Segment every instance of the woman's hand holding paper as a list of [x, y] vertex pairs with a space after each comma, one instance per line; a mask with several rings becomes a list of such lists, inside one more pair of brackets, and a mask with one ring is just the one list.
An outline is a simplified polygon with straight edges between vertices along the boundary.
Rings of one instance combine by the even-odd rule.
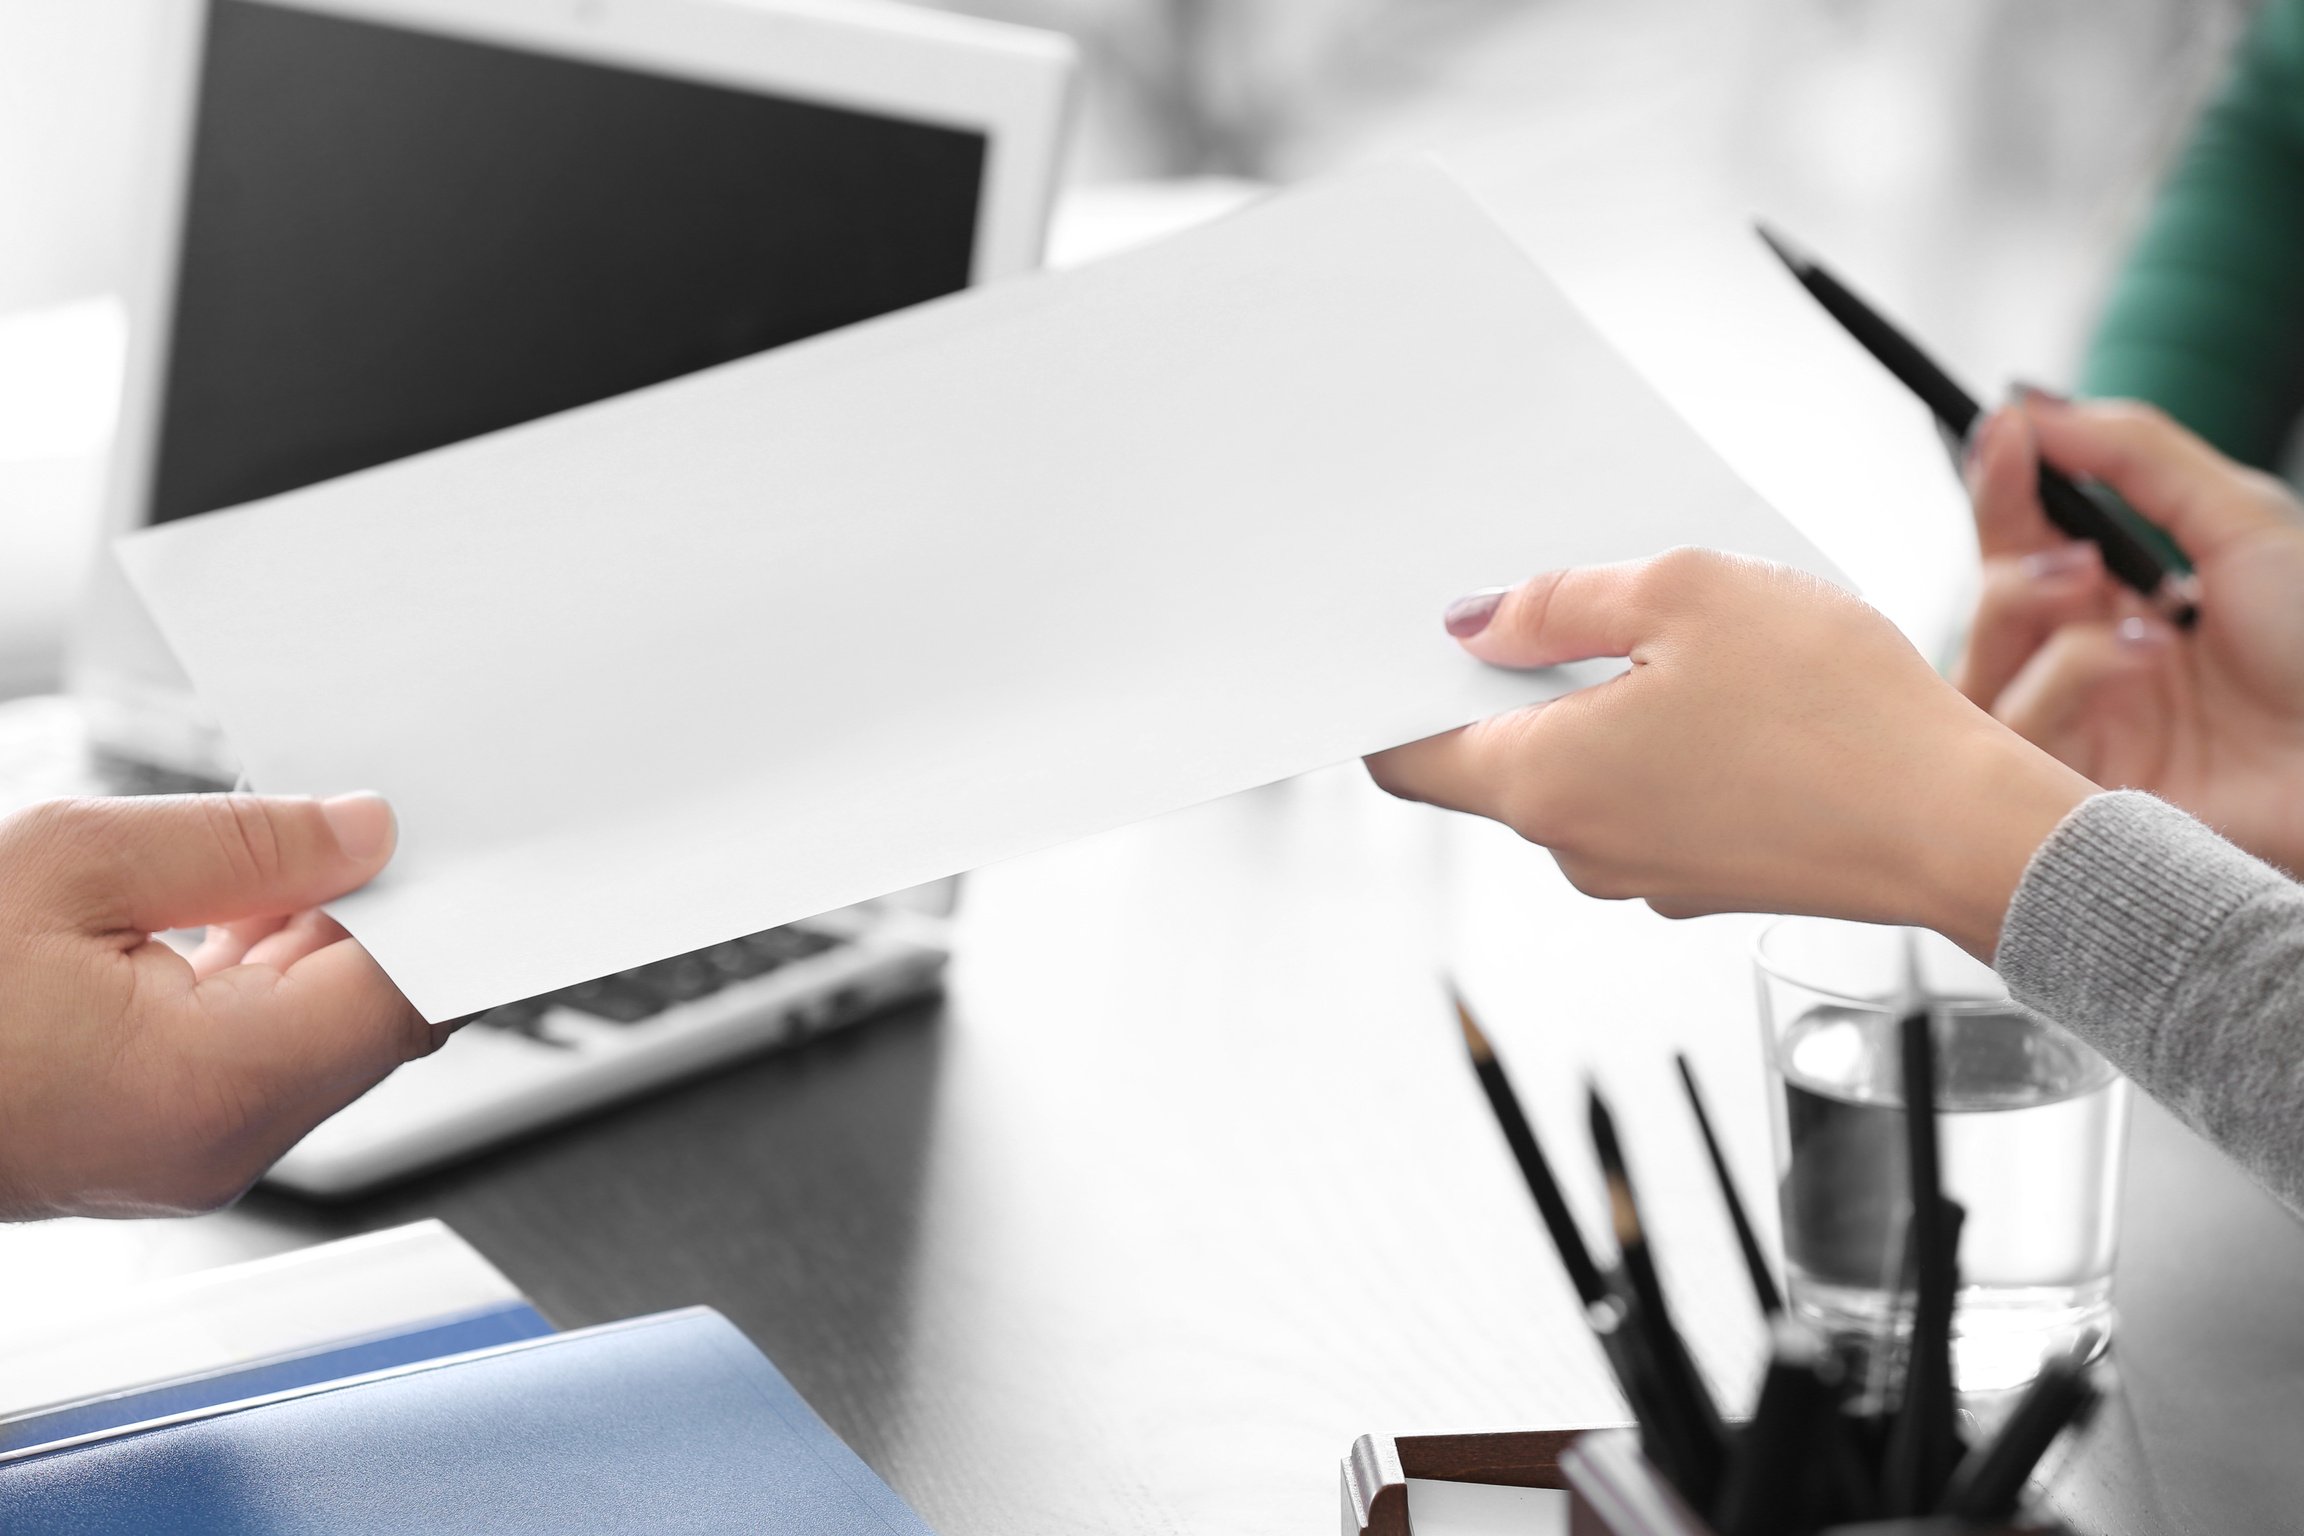
[[1447, 627], [1473, 655], [1499, 666], [1534, 668], [1594, 657], [1628, 657], [1631, 669], [1613, 681], [1371, 757], [1375, 780], [1392, 793], [1494, 818], [1549, 849], [1578, 888], [1604, 898], [1642, 898], [1669, 917], [1742, 910], [1804, 913], [1933, 927], [1989, 961], [2011, 896], [2034, 849], [2095, 786], [1992, 719], [1937, 676], [1887, 620], [1847, 594], [1806, 573], [1706, 551], [1678, 550], [1643, 562], [1549, 573], [1451, 606]]

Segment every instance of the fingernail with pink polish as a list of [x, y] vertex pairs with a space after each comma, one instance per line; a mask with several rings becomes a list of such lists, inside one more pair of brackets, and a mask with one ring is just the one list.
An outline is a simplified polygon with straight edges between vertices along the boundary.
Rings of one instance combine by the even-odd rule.
[[1450, 635], [1460, 639], [1477, 635], [1488, 626], [1501, 602], [1510, 590], [1504, 586], [1482, 590], [1460, 597], [1449, 604], [1444, 612], [1444, 625]]
[[2100, 564], [2101, 558], [2096, 546], [2083, 542], [2075, 542], [2023, 556], [2019, 566], [2026, 577], [2035, 582], [2053, 582], [2095, 570]]
[[2139, 616], [2131, 616], [2121, 621], [2116, 628], [2115, 635], [2117, 643], [2124, 648], [2134, 651], [2147, 652], [2162, 650], [2172, 643], [2174, 636], [2168, 626]]

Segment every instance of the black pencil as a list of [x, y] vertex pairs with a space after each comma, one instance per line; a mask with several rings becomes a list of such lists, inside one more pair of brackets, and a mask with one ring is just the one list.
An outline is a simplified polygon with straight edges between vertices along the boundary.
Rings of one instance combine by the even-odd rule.
[[1689, 1058], [1684, 1053], [1676, 1053], [1675, 1063], [1717, 1181], [1762, 1314], [1771, 1318], [1782, 1312], [1782, 1300], [1772, 1274], [1740, 1198], [1726, 1160], [1715, 1133]]
[[1589, 1308], [1609, 1294], [1501, 1064], [1460, 993], [1451, 985], [1448, 990], [1477, 1076], [1579, 1299]]
[[1601, 1346], [1638, 1426], [1644, 1457], [1677, 1488], [1690, 1489], [1705, 1457], [1687, 1421], [1664, 1386], [1665, 1376], [1632, 1298], [1618, 1287], [1601, 1302], [1586, 1308], [1587, 1321]]
[[1687, 1475], [1686, 1436], [1670, 1418], [1658, 1370], [1635, 1325], [1629, 1303], [1614, 1293], [1594, 1262], [1517, 1097], [1493, 1049], [1460, 993], [1451, 984], [1448, 989], [1476, 1075], [1584, 1309], [1586, 1318], [1641, 1429], [1644, 1450], [1654, 1464], [1677, 1484]]
[[1941, 1512], [1974, 1521], [2002, 1521], [2017, 1512], [2030, 1473], [2060, 1433], [2087, 1420], [2101, 1399], [2079, 1350], [2046, 1363], [1996, 1437], [1975, 1449], [1960, 1463], [1939, 1507]]
[[1717, 1489], [1725, 1457], [1726, 1435], [1723, 1419], [1674, 1322], [1647, 1241], [1637, 1199], [1610, 1112], [1596, 1086], [1588, 1088], [1588, 1109], [1595, 1148], [1607, 1185], [1611, 1218], [1622, 1269], [1632, 1297], [1634, 1320], [1658, 1369], [1658, 1386], [1676, 1431], [1686, 1446], [1686, 1472], [1680, 1483], [1682, 1491], [1698, 1508], [1709, 1507]]
[[[2171, 561], [2130, 523], [2138, 515], [2113, 502], [2103, 490], [2074, 481], [2044, 462], [2039, 468], [2038, 489], [2044, 514], [2066, 536], [2094, 543], [2102, 553], [2107, 571], [2151, 601], [2166, 618], [2184, 628], [2197, 621], [2198, 581], [2181, 559]], [[1902, 331], [1806, 254], [1763, 225], [1755, 230], [1799, 282], [1841, 326], [1926, 405], [1947, 430], [1965, 440], [1982, 412], [1978, 402]]]
[[1885, 1483], [1892, 1515], [1922, 1515], [1934, 1509], [1958, 1456], [1957, 1423], [1950, 1355], [1950, 1336], [1958, 1274], [1956, 1253], [1962, 1210], [1942, 1194], [1936, 1119], [1935, 1062], [1930, 1012], [1924, 1004], [1905, 1014], [1899, 1023], [1911, 1212], [1909, 1257], [1914, 1271], [1914, 1307], [1903, 1394], [1890, 1437]]
[[1723, 1485], [1716, 1525], [1722, 1536], [1773, 1536], [1808, 1528], [1825, 1481], [1819, 1469], [1827, 1465], [1828, 1445], [1839, 1430], [1835, 1393], [1838, 1381], [1837, 1366], [1821, 1336], [1790, 1318], [1772, 1319], [1770, 1357], [1751, 1420], [1737, 1435], [1735, 1454]]

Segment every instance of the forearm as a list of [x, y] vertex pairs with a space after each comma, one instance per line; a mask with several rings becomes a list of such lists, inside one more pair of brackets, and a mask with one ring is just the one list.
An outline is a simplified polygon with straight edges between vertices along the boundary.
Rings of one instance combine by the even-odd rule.
[[2226, 1151], [2290, 1207], [2304, 1213], [2304, 887], [2239, 851], [2198, 822], [2147, 795], [2122, 793], [2095, 796], [2066, 818], [2034, 855], [2009, 907], [1995, 963], [2016, 999], [2083, 1036], [2135, 1082]]
[[2012, 903], [2035, 853], [2066, 818], [2099, 789], [2082, 775], [1979, 715], [1970, 725], [1964, 750], [1946, 754], [1931, 778], [1937, 802], [1907, 804], [1908, 850], [1898, 865], [1911, 872], [1898, 879], [1921, 904], [1920, 924], [1939, 932], [1985, 962], [1991, 963]]

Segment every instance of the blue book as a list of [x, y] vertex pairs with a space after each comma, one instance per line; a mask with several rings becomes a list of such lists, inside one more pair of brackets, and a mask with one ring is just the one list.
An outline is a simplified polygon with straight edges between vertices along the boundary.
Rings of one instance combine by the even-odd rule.
[[52, 1442], [549, 1333], [553, 1328], [502, 1273], [444, 1224], [426, 1221], [67, 1301], [22, 1315], [0, 1316], [0, 1463]]
[[525, 1301], [511, 1301], [420, 1325], [328, 1347], [161, 1383], [0, 1422], [0, 1454], [252, 1398], [265, 1396], [553, 1333], [553, 1326]]
[[717, 1312], [693, 1309], [526, 1341], [152, 1423], [0, 1462], [0, 1530], [16, 1536], [44, 1533], [332, 1533], [752, 1530], [810, 1536], [929, 1536], [928, 1527], [829, 1430], [762, 1354]]

